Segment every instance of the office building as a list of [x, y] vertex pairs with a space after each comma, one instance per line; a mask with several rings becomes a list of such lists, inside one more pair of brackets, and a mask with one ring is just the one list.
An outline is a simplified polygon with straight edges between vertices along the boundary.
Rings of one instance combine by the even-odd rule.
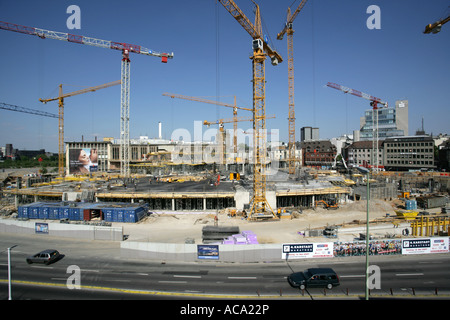
[[384, 163], [386, 170], [395, 171], [401, 171], [427, 169], [435, 169], [434, 160], [434, 142], [432, 136], [422, 135], [419, 136], [407, 136], [387, 138], [384, 142]]
[[305, 141], [318, 140], [319, 140], [319, 128], [307, 127], [302, 127], [300, 130], [301, 138], [301, 142]]
[[378, 112], [378, 139], [383, 140], [389, 137], [400, 136], [408, 136], [408, 100], [398, 100], [395, 104], [395, 108], [387, 107], [389, 108], [380, 108], [376, 110], [371, 109], [365, 110], [365, 116], [361, 118], [360, 125], [362, 128], [354, 133], [355, 141], [368, 141], [374, 139], [374, 124], [376, 127], [376, 122], [373, 122], [374, 112]]

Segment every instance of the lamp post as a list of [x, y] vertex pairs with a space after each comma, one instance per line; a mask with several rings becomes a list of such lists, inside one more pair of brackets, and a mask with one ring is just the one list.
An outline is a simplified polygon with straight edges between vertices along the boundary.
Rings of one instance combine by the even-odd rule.
[[7, 248], [8, 256], [8, 300], [12, 300], [11, 291], [11, 259], [10, 255], [11, 249], [12, 249], [18, 245], [14, 245], [14, 246]]
[[366, 174], [367, 195], [366, 218], [366, 262], [365, 283], [365, 299], [368, 300], [369, 296], [368, 292], [369, 264], [369, 201], [370, 197], [369, 180], [369, 175], [370, 171], [366, 168], [360, 167], [356, 167], [357, 170], [364, 174]]

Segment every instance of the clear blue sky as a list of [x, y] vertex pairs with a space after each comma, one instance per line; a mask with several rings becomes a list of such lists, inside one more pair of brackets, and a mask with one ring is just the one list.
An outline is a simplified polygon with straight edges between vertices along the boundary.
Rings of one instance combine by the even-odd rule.
[[[450, 23], [444, 26], [439, 34], [423, 34], [425, 25], [449, 14], [450, 0], [417, 1], [397, 0], [309, 0], [294, 22], [294, 41], [296, 136], [299, 141], [301, 126], [316, 126], [320, 128], [320, 138], [330, 138], [359, 129], [359, 119], [369, 107], [368, 101], [325, 87], [329, 81], [365, 92], [387, 101], [394, 106], [397, 99], [409, 99], [409, 134], [421, 127], [422, 116], [428, 133], [449, 133], [450, 76]], [[158, 134], [158, 121], [163, 122], [163, 136], [168, 139], [176, 128], [184, 128], [193, 133], [194, 121], [213, 120], [232, 117], [232, 109], [165, 97], [163, 92], [206, 97], [232, 103], [235, 94], [240, 105], [252, 107], [251, 60], [251, 37], [216, 0], [174, 1], [86, 1], [82, 0], [60, 1], [24, 1], [0, 0], [0, 20], [35, 27], [139, 45], [158, 51], [174, 52], [174, 59], [163, 65], [159, 58], [131, 54], [130, 137], [136, 138], [143, 134], [155, 138]], [[57, 113], [57, 101], [43, 105], [38, 99], [58, 96], [58, 84], [63, 83], [64, 93], [120, 79], [121, 52], [49, 39], [0, 30], [0, 102]], [[65, 99], [65, 141], [100, 139], [120, 136], [120, 85], [95, 92]], [[58, 149], [57, 119], [43, 117], [0, 109], [0, 147], [12, 142], [15, 148], [32, 150], [42, 148], [56, 153]], [[266, 62], [266, 115], [276, 115], [276, 119], [268, 120], [268, 128], [279, 129], [280, 140], [288, 141], [288, 93], [287, 60], [275, 67]], [[286, 37], [283, 41], [275, 40], [284, 23], [287, 9], [293, 0], [259, 0], [265, 29], [283, 58], [287, 59]], [[370, 30], [366, 27], [367, 7], [374, 4], [381, 8], [381, 30]], [[69, 30], [65, 23], [70, 15], [65, 11], [73, 3], [81, 8], [81, 30]], [[254, 22], [251, 0], [235, 0], [246, 15]], [[251, 128], [251, 122], [242, 122], [238, 126], [245, 130]], [[250, 112], [242, 111], [239, 116], [251, 116]]]

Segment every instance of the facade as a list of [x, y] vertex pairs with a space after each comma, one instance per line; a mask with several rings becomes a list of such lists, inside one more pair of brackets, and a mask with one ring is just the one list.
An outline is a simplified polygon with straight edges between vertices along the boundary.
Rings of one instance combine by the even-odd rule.
[[389, 137], [398, 136], [403, 136], [408, 135], [408, 100], [398, 100], [396, 103], [395, 108], [380, 108], [376, 110], [371, 109], [365, 110], [365, 116], [361, 118], [360, 125], [361, 125], [361, 129], [355, 133], [355, 141], [364, 141], [373, 140], [374, 120], [373, 122], [374, 112], [378, 112], [378, 139], [383, 140]]
[[312, 141], [307, 141], [301, 142], [302, 156], [302, 162], [303, 166], [307, 166], [322, 167], [331, 168], [337, 153], [336, 147], [328, 140], [316, 140]]
[[408, 136], [387, 138], [384, 142], [384, 163], [386, 170], [399, 171], [429, 169], [435, 169], [434, 160], [434, 141], [431, 136], [423, 135], [418, 136]]
[[302, 127], [300, 130], [301, 142], [305, 141], [318, 140], [319, 140], [319, 128], [307, 127]]
[[378, 164], [373, 159], [373, 141], [358, 141], [353, 143], [345, 149], [344, 158], [346, 159], [348, 167], [349, 166], [372, 167], [374, 164], [383, 167], [383, 142], [381, 141], [378, 142]]
[[444, 142], [438, 146], [439, 166], [440, 169], [449, 172], [450, 170], [450, 140], [446, 140], [448, 141]]

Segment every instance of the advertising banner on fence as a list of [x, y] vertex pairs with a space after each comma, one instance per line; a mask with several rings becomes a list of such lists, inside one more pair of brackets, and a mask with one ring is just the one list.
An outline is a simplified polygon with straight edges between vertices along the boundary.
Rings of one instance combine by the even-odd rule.
[[282, 244], [282, 259], [289, 259], [312, 258], [333, 258], [333, 242], [327, 243], [310, 243], [288, 244]]
[[197, 249], [198, 259], [207, 259], [218, 260], [219, 258], [219, 246], [217, 245], [197, 245]]
[[49, 230], [48, 223], [35, 223], [35, 233], [43, 233], [48, 234], [49, 232]]
[[432, 237], [434, 238], [412, 239], [404, 239], [402, 245], [402, 254], [419, 254], [440, 253], [449, 253], [449, 237]]

